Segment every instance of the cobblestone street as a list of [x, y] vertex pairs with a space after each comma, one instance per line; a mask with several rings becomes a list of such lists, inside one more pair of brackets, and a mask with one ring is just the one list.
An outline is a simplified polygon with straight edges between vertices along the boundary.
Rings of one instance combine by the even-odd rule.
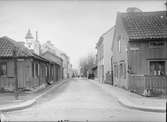
[[65, 83], [61, 86], [55, 89], [52, 89], [49, 93], [45, 95], [41, 98], [39, 100], [36, 104], [29, 108], [22, 110], [10, 112], [8, 113], [4, 113], [5, 118], [10, 121], [12, 120], [17, 121], [29, 120], [38, 121], [42, 120], [43, 121], [48, 121], [46, 120], [53, 121], [60, 120], [81, 121], [87, 121], [85, 120], [92, 121], [156, 121], [165, 122], [165, 113], [147, 112], [136, 110], [126, 108], [120, 105], [115, 98], [108, 94], [98, 87], [92, 83], [87, 80], [78, 79], [74, 79]]

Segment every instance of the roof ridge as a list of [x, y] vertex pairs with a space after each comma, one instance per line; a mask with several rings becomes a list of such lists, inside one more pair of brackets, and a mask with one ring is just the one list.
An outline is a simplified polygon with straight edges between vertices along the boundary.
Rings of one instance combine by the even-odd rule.
[[129, 38], [134, 39], [146, 39], [151, 38], [149, 39], [162, 38], [167, 38], [167, 22], [166, 24], [167, 19], [166, 15], [166, 11], [156, 11], [154, 12], [138, 12], [142, 14], [131, 13], [127, 13], [123, 14], [118, 13], [125, 29], [129, 37]]
[[143, 13], [162, 13], [167, 11], [143, 11], [145, 12], [141, 11], [143, 12], [119, 12], [117, 13], [124, 14], [130, 14]]

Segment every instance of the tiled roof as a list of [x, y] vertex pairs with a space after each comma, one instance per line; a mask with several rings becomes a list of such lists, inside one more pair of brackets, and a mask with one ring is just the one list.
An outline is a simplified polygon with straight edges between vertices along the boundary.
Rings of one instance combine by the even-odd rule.
[[14, 51], [15, 50], [17, 58], [18, 57], [32, 57], [38, 59], [47, 61], [47, 60], [37, 55], [23, 45], [19, 45], [18, 42], [15, 41], [7, 37], [1, 37], [0, 40], [0, 57], [13, 57]]
[[120, 13], [123, 23], [130, 39], [152, 39], [163, 38], [167, 38], [167, 19], [166, 12], [164, 11], [160, 11], [156, 12], [138, 12]]

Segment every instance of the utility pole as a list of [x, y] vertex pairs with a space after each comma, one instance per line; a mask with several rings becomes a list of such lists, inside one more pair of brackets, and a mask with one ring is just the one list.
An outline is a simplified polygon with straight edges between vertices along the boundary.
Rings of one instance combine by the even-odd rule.
[[14, 65], [15, 77], [15, 97], [17, 101], [19, 96], [18, 89], [18, 81], [17, 68], [17, 60], [16, 47], [14, 47], [13, 52]]

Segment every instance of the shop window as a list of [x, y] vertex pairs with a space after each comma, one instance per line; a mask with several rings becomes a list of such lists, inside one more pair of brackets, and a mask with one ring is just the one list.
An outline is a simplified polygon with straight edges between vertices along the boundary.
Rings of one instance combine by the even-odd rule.
[[150, 75], [165, 75], [165, 61], [150, 61]]
[[7, 63], [0, 63], [0, 76], [3, 76], [7, 75]]

